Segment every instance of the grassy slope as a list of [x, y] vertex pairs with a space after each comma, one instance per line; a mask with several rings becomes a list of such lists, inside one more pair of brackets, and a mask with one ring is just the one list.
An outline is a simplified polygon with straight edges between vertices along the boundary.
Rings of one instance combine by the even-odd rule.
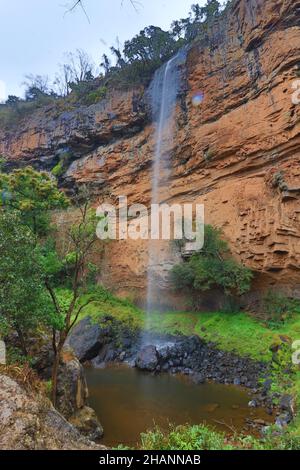
[[[294, 340], [300, 339], [300, 318], [291, 319], [281, 326], [275, 329], [271, 329], [246, 313], [234, 313], [216, 312], [212, 313], [184, 312], [167, 312], [165, 313], [152, 313], [147, 322], [147, 327], [154, 331], [165, 333], [176, 333], [188, 335], [196, 334], [206, 340], [214, 343], [223, 350], [235, 352], [242, 356], [248, 356], [256, 360], [269, 361], [273, 357], [269, 346], [280, 341], [280, 336], [284, 335]], [[98, 300], [92, 303], [84, 309], [81, 318], [90, 315], [95, 321], [100, 319], [104, 314], [109, 314], [122, 321], [141, 328], [145, 326], [145, 313], [127, 301], [119, 299], [107, 292], [103, 291], [97, 294]]]

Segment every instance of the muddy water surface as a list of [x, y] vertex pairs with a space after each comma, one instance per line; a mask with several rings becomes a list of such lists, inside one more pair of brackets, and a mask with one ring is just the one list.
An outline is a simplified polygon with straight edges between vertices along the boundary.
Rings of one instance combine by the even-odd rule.
[[186, 377], [163, 374], [154, 376], [148, 373], [143, 373], [134, 368], [113, 365], [103, 369], [86, 368], [86, 373], [90, 396], [90, 404], [95, 409], [106, 434], [101, 443], [111, 446], [122, 444], [129, 446], [135, 446], [139, 440], [140, 433], [144, 432], [156, 424], [166, 428], [169, 422], [176, 424], [195, 424], [206, 423], [213, 426], [222, 431], [227, 431], [231, 428], [241, 432], [246, 426], [246, 419], [262, 419], [270, 422], [270, 417], [261, 409], [251, 409], [247, 406], [250, 399], [248, 392], [241, 388], [233, 386], [228, 386], [212, 383], [207, 383], [203, 385], [195, 385]]

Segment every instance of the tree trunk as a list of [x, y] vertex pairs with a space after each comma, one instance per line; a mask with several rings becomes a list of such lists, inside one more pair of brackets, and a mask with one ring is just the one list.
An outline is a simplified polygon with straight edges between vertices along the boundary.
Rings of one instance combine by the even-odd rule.
[[52, 398], [52, 402], [54, 407], [56, 407], [57, 395], [57, 394], [58, 372], [60, 360], [60, 351], [57, 351], [54, 361], [52, 371], [52, 393], [51, 391]]

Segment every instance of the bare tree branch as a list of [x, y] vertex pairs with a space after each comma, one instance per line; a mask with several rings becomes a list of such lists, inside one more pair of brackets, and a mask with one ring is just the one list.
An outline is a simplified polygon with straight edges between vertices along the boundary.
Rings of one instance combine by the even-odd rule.
[[[88, 15], [82, 0], [76, 0], [72, 7], [69, 8], [66, 13], [70, 13], [76, 9], [77, 7], [81, 7], [89, 23], [90, 23], [90, 19]], [[138, 11], [138, 7], [142, 5], [141, 4], [138, 0], [129, 0], [132, 6], [137, 13]], [[123, 7], [124, 0], [121, 0], [121, 4]]]
[[77, 0], [73, 5], [72, 7], [67, 10], [66, 14], [69, 13], [73, 12], [78, 6], [81, 7], [81, 8], [89, 23], [90, 23], [90, 19], [88, 15], [84, 5], [82, 1], [83, 0]]
[[[135, 11], [138, 12], [138, 6], [141, 6], [141, 3], [139, 1], [135, 0], [130, 0], [130, 2]], [[124, 0], [122, 0], [121, 4], [123, 7]]]

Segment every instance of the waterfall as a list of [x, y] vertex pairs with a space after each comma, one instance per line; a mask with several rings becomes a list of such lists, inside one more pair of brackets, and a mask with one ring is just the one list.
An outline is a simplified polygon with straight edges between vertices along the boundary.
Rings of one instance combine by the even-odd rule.
[[[171, 163], [170, 160], [170, 154], [173, 142], [176, 121], [175, 119], [176, 103], [181, 84], [181, 78], [180, 65], [185, 62], [186, 53], [185, 50], [181, 50], [163, 66], [156, 72], [149, 89], [149, 93], [152, 111], [153, 121], [155, 125], [155, 147], [153, 159], [152, 189], [151, 204], [160, 204], [168, 199], [169, 195], [169, 179]], [[152, 310], [159, 309], [160, 301], [160, 289], [161, 279], [159, 273], [162, 262], [160, 255], [161, 241], [150, 239], [148, 251], [147, 292], [147, 315], [148, 319]]]

